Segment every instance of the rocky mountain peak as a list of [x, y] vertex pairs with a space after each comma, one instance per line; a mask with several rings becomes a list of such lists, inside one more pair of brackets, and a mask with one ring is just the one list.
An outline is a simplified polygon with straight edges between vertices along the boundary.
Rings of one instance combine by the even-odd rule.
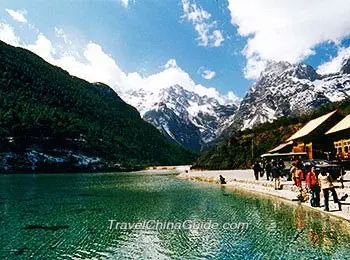
[[272, 63], [263, 71], [258, 79], [251, 87], [243, 99], [238, 110], [233, 118], [231, 122], [231, 126], [224, 132], [228, 133], [238, 129], [250, 128], [260, 123], [270, 122], [281, 116], [297, 115], [331, 102], [339, 101], [343, 99], [350, 98], [350, 59], [344, 61], [340, 72], [327, 75], [319, 75], [312, 66], [303, 63], [297, 64], [291, 64], [287, 62], [276, 62]]
[[269, 75], [273, 74], [274, 75], [278, 75], [287, 70], [287, 69], [293, 67], [291, 66], [293, 65], [288, 62], [282, 61], [278, 61], [280, 62], [271, 62], [265, 69], [262, 73], [260, 77]]
[[319, 76], [313, 67], [309, 65], [304, 63], [292, 64], [288, 62], [281, 61], [279, 62], [271, 62], [261, 74], [259, 79], [267, 77], [284, 77], [288, 76], [293, 77], [300, 79], [306, 79], [312, 81], [316, 80]]
[[350, 57], [347, 57], [349, 58], [343, 60], [341, 70], [340, 68], [340, 73], [343, 74], [350, 74]]
[[286, 70], [286, 74], [292, 77], [294, 77], [300, 79], [304, 79], [312, 81], [315, 81], [319, 76], [313, 67], [309, 65], [303, 63], [299, 63], [299, 64], [294, 65], [290, 68]]
[[137, 90], [131, 90], [122, 94], [124, 100], [138, 109], [143, 119], [149, 122], [158, 128], [164, 135], [189, 148], [198, 152], [203, 144], [211, 141], [216, 138], [221, 128], [225, 126], [228, 119], [232, 117], [237, 109], [237, 104], [239, 100], [233, 96], [218, 96], [217, 97], [200, 94], [194, 90], [187, 89], [180, 85], [172, 85], [152, 92], [143, 89]]

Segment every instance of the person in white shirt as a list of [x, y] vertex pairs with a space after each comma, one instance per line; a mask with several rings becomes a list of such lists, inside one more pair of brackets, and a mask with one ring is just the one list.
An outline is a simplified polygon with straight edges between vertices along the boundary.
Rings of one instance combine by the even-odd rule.
[[333, 193], [332, 194], [334, 203], [337, 203], [340, 211], [342, 210], [341, 208], [341, 204], [339, 200], [336, 192], [333, 183], [331, 176], [327, 173], [325, 169], [322, 169], [321, 172], [318, 177], [319, 181], [319, 183], [323, 192], [324, 198], [324, 209], [325, 211], [329, 211], [329, 192]]

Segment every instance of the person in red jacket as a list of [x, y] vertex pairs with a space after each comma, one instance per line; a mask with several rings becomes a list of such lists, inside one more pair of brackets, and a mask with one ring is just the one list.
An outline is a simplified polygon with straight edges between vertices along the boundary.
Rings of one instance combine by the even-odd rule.
[[302, 189], [302, 187], [303, 173], [302, 169], [297, 167], [296, 171], [295, 172], [295, 182], [296, 186], [300, 189]]
[[299, 189], [299, 195], [297, 196], [300, 201], [304, 202], [305, 200], [304, 196], [303, 195], [302, 181], [303, 179], [303, 173], [302, 169], [297, 167], [296, 171], [295, 172], [295, 184]]
[[311, 194], [311, 198], [310, 202], [312, 207], [320, 207], [320, 188], [318, 180], [316, 175], [315, 168], [316, 167], [311, 167], [311, 168], [310, 172], [307, 173], [306, 178], [306, 185], [308, 189], [309, 189]]

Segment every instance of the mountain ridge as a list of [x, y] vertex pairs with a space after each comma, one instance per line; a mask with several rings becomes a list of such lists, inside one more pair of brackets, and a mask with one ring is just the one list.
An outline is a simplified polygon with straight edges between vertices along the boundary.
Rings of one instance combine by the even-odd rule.
[[220, 131], [220, 126], [225, 124], [227, 119], [232, 116], [237, 108], [237, 100], [226, 100], [221, 97], [209, 97], [205, 95], [201, 95], [192, 90], [189, 90], [179, 85], [175, 85], [166, 87], [154, 92], [142, 89], [123, 92], [120, 94], [126, 102], [136, 107], [142, 115], [143, 119], [152, 124], [163, 133], [167, 137], [174, 140], [195, 152], [199, 152], [204, 144], [215, 139]]
[[229, 127], [224, 130], [224, 134], [229, 136], [232, 133], [238, 130], [249, 128], [261, 123], [270, 122], [284, 116], [292, 116], [304, 114], [323, 105], [339, 101], [350, 98], [350, 59], [345, 59], [342, 67], [339, 72], [326, 75], [319, 75], [312, 66], [303, 63], [293, 64], [286, 62], [276, 62], [272, 63], [262, 72], [260, 76], [249, 89], [247, 93], [242, 100], [238, 109], [233, 118]]
[[220, 100], [220, 96], [215, 98], [199, 95], [193, 91], [189, 91], [181, 86], [177, 85], [162, 88], [159, 92], [144, 89], [121, 92], [123, 99], [137, 108], [145, 120], [151, 123], [166, 136], [196, 152], [206, 149], [216, 143], [215, 139], [221, 140], [227, 138], [235, 132], [246, 129], [265, 122], [270, 122], [284, 116], [294, 116], [304, 114], [323, 105], [342, 100], [350, 97], [350, 59], [345, 59], [339, 72], [326, 75], [321, 75], [310, 65], [302, 63], [294, 64], [283, 61], [270, 63], [261, 74], [259, 78], [253, 83], [241, 101], [237, 98], [227, 102]]
[[79, 78], [72, 76], [61, 68], [51, 65], [38, 56], [27, 50], [8, 45], [0, 40], [0, 171], [12, 172], [25, 171], [92, 171], [114, 169], [126, 169], [139, 168], [148, 165], [182, 164], [191, 162], [195, 157], [193, 153], [169, 140], [162, 135], [150, 124], [144, 121], [136, 109], [125, 102], [107, 85], [100, 83], [93, 84]]
[[243, 169], [251, 166], [252, 164], [258, 157], [279, 145], [286, 142], [289, 137], [297, 131], [309, 121], [335, 110], [344, 117], [350, 113], [350, 98], [339, 102], [330, 103], [308, 113], [300, 116], [296, 116], [282, 117], [272, 122], [267, 122], [257, 125], [252, 128], [246, 129], [242, 131], [237, 131], [229, 137], [216, 144], [201, 154], [192, 167], [193, 169], [210, 170], [218, 170]]

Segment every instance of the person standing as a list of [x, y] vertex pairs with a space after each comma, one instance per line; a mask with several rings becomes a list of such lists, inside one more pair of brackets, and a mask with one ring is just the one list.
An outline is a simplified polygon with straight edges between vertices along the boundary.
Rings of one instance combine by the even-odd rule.
[[274, 161], [272, 167], [272, 176], [274, 179], [274, 186], [275, 190], [279, 190], [280, 188], [280, 179], [281, 175], [279, 166], [278, 165], [277, 161]]
[[296, 186], [300, 189], [302, 189], [303, 172], [300, 168], [297, 167], [295, 171], [295, 182]]
[[295, 164], [296, 166], [295, 162], [293, 162], [291, 167], [290, 170], [290, 177], [294, 184], [296, 185], [295, 178], [295, 174], [296, 168]]
[[319, 182], [323, 192], [324, 200], [324, 209], [325, 211], [329, 211], [329, 192], [333, 193], [332, 194], [334, 203], [337, 203], [340, 211], [342, 210], [340, 201], [339, 200], [333, 184], [331, 176], [327, 172], [325, 169], [322, 169], [321, 173], [319, 176]]
[[320, 187], [317, 178], [315, 170], [315, 167], [311, 167], [311, 168], [310, 172], [307, 173], [306, 178], [306, 185], [308, 189], [309, 189], [311, 194], [311, 198], [310, 203], [312, 207], [319, 207], [320, 205]]
[[303, 179], [303, 171], [299, 168], [296, 166], [297, 170], [296, 168], [295, 175], [295, 185], [298, 187], [299, 191], [298, 199], [303, 202], [305, 201], [305, 199], [303, 195], [302, 181]]
[[264, 173], [265, 166], [263, 162], [259, 162], [260, 168], [260, 172], [259, 172], [261, 179], [263, 177]]
[[267, 161], [265, 166], [266, 176], [268, 181], [270, 177], [271, 176], [271, 172], [272, 168], [271, 163], [270, 161]]
[[285, 164], [282, 158], [278, 161], [278, 167], [280, 168], [281, 174], [282, 176], [282, 173], [285, 167]]
[[344, 189], [344, 181], [343, 177], [345, 173], [345, 169], [344, 168], [342, 159], [340, 154], [338, 154], [337, 158], [337, 162], [340, 168], [340, 179], [339, 179], [341, 184], [341, 188]]
[[304, 168], [303, 167], [303, 164], [300, 157], [295, 161], [295, 166], [300, 169]]
[[259, 180], [259, 174], [261, 169], [260, 164], [257, 159], [254, 163], [252, 169], [253, 167], [254, 175], [256, 180]]

